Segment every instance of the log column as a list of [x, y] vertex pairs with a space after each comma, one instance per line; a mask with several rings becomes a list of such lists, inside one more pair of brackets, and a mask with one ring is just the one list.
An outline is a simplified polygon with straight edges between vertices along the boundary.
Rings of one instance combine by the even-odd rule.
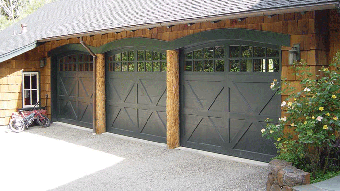
[[173, 149], [177, 147], [179, 147], [180, 136], [179, 117], [179, 86], [179, 54], [178, 50], [167, 50], [167, 99], [166, 103], [167, 123], [167, 142], [168, 148]]
[[103, 54], [96, 54], [96, 134], [100, 134], [106, 132], [106, 118], [105, 99], [106, 99], [105, 92], [105, 55]]

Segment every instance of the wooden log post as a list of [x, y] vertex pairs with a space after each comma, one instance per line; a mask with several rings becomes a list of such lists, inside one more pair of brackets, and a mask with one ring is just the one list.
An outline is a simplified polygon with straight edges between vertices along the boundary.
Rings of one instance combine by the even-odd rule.
[[180, 140], [179, 113], [179, 100], [179, 54], [178, 50], [167, 50], [167, 99], [166, 103], [167, 123], [167, 144], [169, 149], [173, 149], [180, 146], [179, 144]]
[[103, 54], [96, 54], [96, 134], [100, 134], [106, 132], [106, 117], [105, 100], [106, 96], [105, 95], [105, 55]]

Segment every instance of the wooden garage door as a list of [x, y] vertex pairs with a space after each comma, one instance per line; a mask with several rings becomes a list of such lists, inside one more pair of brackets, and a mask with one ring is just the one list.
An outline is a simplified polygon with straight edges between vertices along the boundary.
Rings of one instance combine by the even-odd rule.
[[160, 142], [166, 142], [166, 57], [165, 52], [152, 51], [146, 50], [129, 50], [127, 51], [120, 51], [111, 53], [107, 58], [106, 81], [106, 89], [107, 99], [106, 103], [107, 123], [107, 131], [119, 134]]
[[274, 47], [267, 47], [263, 45], [222, 45], [218, 46], [214, 46], [186, 49], [181, 59], [181, 143], [183, 146], [215, 152], [245, 158], [253, 159], [263, 161], [267, 161], [276, 154], [276, 150], [272, 141], [263, 138], [261, 134], [261, 129], [265, 127], [265, 118], [278, 118], [280, 115], [280, 96], [276, 95], [270, 88], [270, 84], [274, 79], [280, 79], [280, 51]]
[[58, 58], [57, 93], [57, 115], [58, 121], [60, 121], [85, 127], [92, 128], [92, 123], [93, 119], [92, 115], [93, 111], [92, 99], [93, 93], [93, 57], [90, 55], [78, 54], [70, 55]]

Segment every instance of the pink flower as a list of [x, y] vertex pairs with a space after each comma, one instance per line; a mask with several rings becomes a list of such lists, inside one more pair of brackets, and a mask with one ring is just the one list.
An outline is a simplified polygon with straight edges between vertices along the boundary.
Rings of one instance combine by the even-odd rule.
[[320, 116], [319, 116], [315, 119], [318, 121], [320, 121], [324, 118]]

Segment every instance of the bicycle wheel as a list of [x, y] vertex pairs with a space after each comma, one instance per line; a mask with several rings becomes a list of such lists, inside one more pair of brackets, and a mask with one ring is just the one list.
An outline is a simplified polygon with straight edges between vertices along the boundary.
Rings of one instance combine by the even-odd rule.
[[13, 131], [18, 133], [24, 131], [24, 130], [26, 126], [23, 119], [21, 118], [14, 118], [10, 120], [9, 125], [10, 129]]
[[45, 115], [40, 114], [42, 115], [41, 116], [37, 116], [37, 119], [36, 120], [39, 125], [43, 127], [48, 127], [50, 126], [50, 122], [49, 118]]

